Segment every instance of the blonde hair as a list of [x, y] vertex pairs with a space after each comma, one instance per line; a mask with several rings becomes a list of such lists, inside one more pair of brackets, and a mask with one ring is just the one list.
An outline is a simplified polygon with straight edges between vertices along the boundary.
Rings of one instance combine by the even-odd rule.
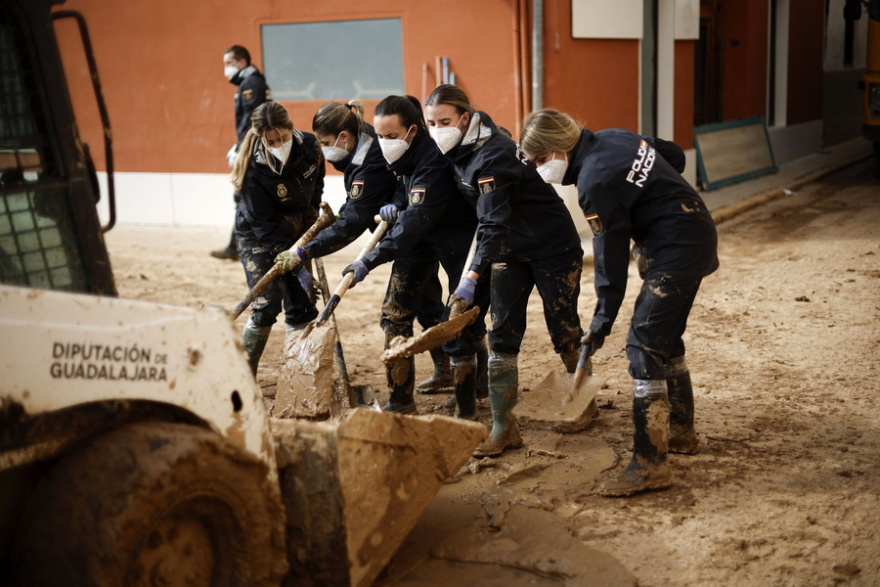
[[571, 152], [578, 142], [582, 128], [573, 118], [566, 114], [553, 109], [546, 108], [529, 114], [524, 123], [520, 138], [520, 144], [523, 151], [530, 157], [544, 157], [552, 152], [567, 153]]
[[238, 153], [230, 177], [231, 181], [237, 189], [242, 189], [244, 185], [247, 171], [253, 159], [254, 144], [257, 140], [261, 141], [266, 152], [267, 163], [272, 171], [277, 173], [272, 158], [268, 153], [268, 146], [265, 136], [268, 131], [282, 129], [292, 130], [294, 126], [285, 108], [276, 102], [266, 102], [257, 107], [251, 115], [251, 127], [246, 134], [239, 147]]
[[321, 135], [336, 135], [345, 130], [356, 139], [364, 131], [364, 123], [363, 119], [364, 109], [362, 103], [356, 100], [352, 100], [344, 104], [340, 102], [329, 102], [321, 106], [313, 118], [312, 125], [313, 133]]

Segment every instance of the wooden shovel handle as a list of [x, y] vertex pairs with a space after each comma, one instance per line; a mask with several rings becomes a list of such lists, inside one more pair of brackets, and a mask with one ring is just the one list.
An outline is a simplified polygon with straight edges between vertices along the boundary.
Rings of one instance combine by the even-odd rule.
[[[353, 271], [345, 274], [323, 309], [321, 313], [315, 322], [315, 326], [319, 326], [329, 319], [342, 297], [350, 287], [354, 277]], [[364, 257], [374, 248], [383, 237], [389, 226], [387, 222], [376, 216], [375, 218], [379, 223], [373, 234], [354, 261], [360, 260]]]
[[[238, 304], [230, 312], [232, 320], [237, 319], [240, 315], [279, 275], [283, 273], [281, 264], [276, 263], [254, 286]], [[321, 202], [320, 206], [321, 214], [314, 224], [301, 236], [291, 248], [295, 250], [313, 240], [317, 233], [324, 229], [335, 221], [335, 217], [329, 205], [325, 202]]]

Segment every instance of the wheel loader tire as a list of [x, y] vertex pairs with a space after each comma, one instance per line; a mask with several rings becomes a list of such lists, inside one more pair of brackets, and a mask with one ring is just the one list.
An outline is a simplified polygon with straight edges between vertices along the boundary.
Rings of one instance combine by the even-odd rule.
[[284, 539], [284, 517], [277, 488], [263, 463], [212, 432], [191, 426], [156, 422], [134, 424], [108, 433], [60, 459], [39, 485], [26, 506], [16, 538], [14, 584], [31, 586], [80, 585], [115, 587], [157, 585], [218, 586], [250, 586], [279, 585], [287, 569]]

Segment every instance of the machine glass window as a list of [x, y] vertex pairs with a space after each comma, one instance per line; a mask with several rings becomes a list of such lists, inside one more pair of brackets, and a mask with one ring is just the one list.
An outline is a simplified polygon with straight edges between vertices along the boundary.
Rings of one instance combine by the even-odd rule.
[[403, 94], [402, 22], [400, 18], [262, 25], [263, 63], [268, 83], [274, 99], [284, 101], [315, 100], [379, 99], [394, 94]]

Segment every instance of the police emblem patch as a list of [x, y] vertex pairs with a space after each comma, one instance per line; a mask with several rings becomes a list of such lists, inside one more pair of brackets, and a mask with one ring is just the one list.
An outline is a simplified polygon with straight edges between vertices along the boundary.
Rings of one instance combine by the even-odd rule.
[[486, 178], [482, 178], [478, 180], [479, 189], [481, 194], [485, 194], [495, 190], [495, 186], [494, 177], [488, 177]]
[[424, 200], [426, 188], [417, 188], [410, 191], [409, 202], [412, 205], [418, 205]]
[[243, 91], [243, 99], [246, 101], [250, 101], [254, 99], [254, 90], [250, 89]]
[[593, 214], [585, 217], [594, 235], [599, 235], [604, 232], [604, 228], [597, 214]]
[[288, 190], [285, 184], [282, 183], [277, 185], [277, 196], [281, 199], [285, 199], [288, 193]]
[[350, 197], [353, 199], [357, 199], [362, 195], [364, 187], [364, 180], [358, 180], [353, 182], [350, 191]]

